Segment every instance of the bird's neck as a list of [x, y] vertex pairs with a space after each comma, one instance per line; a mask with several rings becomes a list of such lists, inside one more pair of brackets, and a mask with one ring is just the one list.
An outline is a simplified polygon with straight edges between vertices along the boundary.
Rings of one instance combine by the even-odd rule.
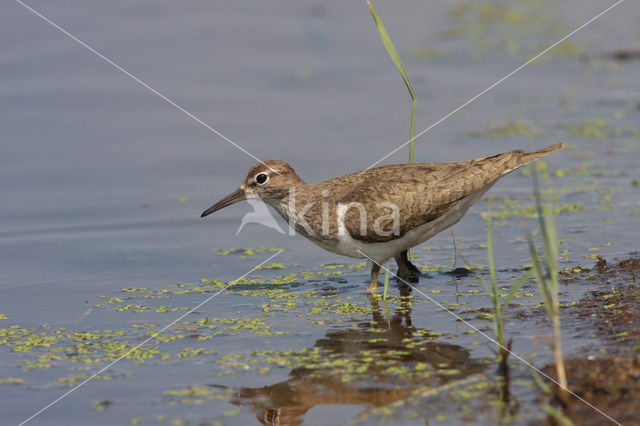
[[300, 197], [306, 193], [306, 184], [302, 182], [290, 186], [267, 198], [264, 198], [263, 201], [270, 205], [275, 209], [287, 220], [290, 216], [295, 216], [303, 202]]
[[321, 195], [315, 185], [308, 184], [301, 181], [291, 186], [277, 197], [263, 200], [268, 204], [272, 206], [290, 225], [295, 227], [300, 232], [310, 237], [314, 232], [311, 228], [312, 225], [309, 220], [310, 213], [317, 209], [320, 204]]

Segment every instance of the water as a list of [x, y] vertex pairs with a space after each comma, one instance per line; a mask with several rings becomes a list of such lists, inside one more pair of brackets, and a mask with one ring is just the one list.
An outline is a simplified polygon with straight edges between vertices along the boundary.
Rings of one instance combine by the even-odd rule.
[[[350, 261], [320, 250], [300, 237], [293, 238], [253, 224], [235, 236], [242, 215], [251, 210], [246, 204], [229, 207], [204, 220], [198, 214], [238, 186], [254, 160], [15, 2], [8, 2], [0, 15], [2, 154], [0, 158], [0, 245], [1, 327], [18, 325], [34, 332], [44, 325], [69, 331], [125, 330], [127, 342], [140, 343], [147, 330], [131, 328], [135, 324], [166, 324], [185, 311], [134, 313], [112, 310], [130, 303], [150, 306], [193, 307], [207, 296], [198, 293], [167, 300], [147, 299], [137, 293], [127, 301], [120, 289], [146, 287], [156, 291], [207, 278], [229, 281], [245, 273], [270, 254], [216, 256], [214, 249], [277, 247], [287, 250], [272, 261], [290, 269], [261, 271], [266, 277], [295, 272], [328, 272], [321, 264]], [[360, 3], [144, 2], [33, 2], [27, 4], [261, 159], [278, 158], [291, 162], [303, 179], [313, 182], [366, 168], [407, 139], [411, 103], [402, 82], [383, 48], [366, 6]], [[547, 187], [562, 188], [557, 205], [582, 204], [582, 209], [557, 215], [559, 233], [565, 241], [563, 267], [594, 264], [586, 255], [598, 254], [610, 260], [627, 257], [637, 250], [639, 191], [631, 182], [640, 180], [637, 156], [640, 93], [635, 85], [640, 62], [580, 61], [577, 54], [637, 47], [639, 8], [626, 2], [573, 37], [571, 43], [526, 68], [421, 137], [416, 146], [417, 161], [458, 161], [518, 148], [535, 149], [565, 140], [571, 149], [549, 156]], [[544, 1], [531, 5], [520, 1], [503, 9], [464, 3], [428, 4], [410, 1], [376, 6], [402, 56], [418, 96], [417, 131], [434, 122], [606, 7], [602, 2], [580, 3], [581, 8]], [[245, 355], [264, 346], [262, 335], [247, 332], [199, 341], [162, 343], [158, 348], [171, 354], [170, 361], [156, 359], [140, 365], [125, 359], [114, 367], [112, 381], [93, 380], [33, 420], [43, 424], [83, 422], [124, 423], [138, 417], [151, 420], [221, 421], [238, 425], [255, 421], [260, 404], [240, 405], [209, 395], [202, 404], [176, 403], [162, 392], [198, 385], [258, 388], [290, 380], [286, 366], [259, 373], [253, 369], [229, 375], [221, 357], [236, 353]], [[271, 350], [311, 349], [327, 336], [371, 320], [374, 311], [363, 292], [368, 273], [341, 268], [340, 283], [330, 276], [298, 277], [299, 286], [287, 287], [302, 300], [348, 300], [365, 308], [343, 324], [342, 315], [332, 311], [323, 320], [306, 321], [312, 305], [302, 304], [263, 320], [286, 335], [269, 337]], [[22, 371], [23, 362], [47, 351], [46, 346], [18, 353], [3, 344], [0, 377], [24, 378], [22, 385], [1, 384], [3, 423], [18, 423], [70, 388], [55, 380], [86, 370], [66, 371], [77, 363], [57, 359], [51, 367]], [[454, 344], [477, 364], [491, 356], [488, 347], [432, 304], [417, 303], [411, 308], [413, 328], [441, 333], [434, 344]], [[214, 299], [184, 321], [206, 318], [256, 318], [261, 303], [274, 303], [265, 295], [241, 295], [239, 290]], [[529, 261], [519, 217], [508, 217], [496, 232], [497, 266], [518, 269]], [[309, 424], [340, 423], [357, 418], [368, 405], [357, 392], [354, 402], [338, 409], [331, 400], [294, 417]], [[446, 274], [434, 273], [418, 285], [443, 302], [456, 303], [456, 294], [482, 288], [470, 277], [454, 286]], [[482, 202], [455, 229], [458, 246], [475, 246], [485, 243]], [[495, 186], [490, 194], [530, 203], [531, 179], [516, 172]], [[442, 250], [415, 250], [419, 265], [448, 264], [453, 255], [448, 232], [425, 244]], [[535, 339], [546, 331], [546, 325], [531, 320], [513, 344], [520, 351], [542, 351]], [[181, 360], [175, 353], [199, 345], [220, 352]], [[400, 417], [406, 422], [459, 421], [417, 408], [418, 420]], [[472, 264], [485, 265], [483, 249], [464, 249]], [[407, 148], [384, 160], [386, 164], [407, 161]], [[564, 297], [571, 301], [585, 293], [583, 288], [567, 288]], [[586, 343], [566, 337], [569, 353]], [[102, 411], [91, 410], [95, 401], [114, 401]], [[392, 386], [383, 379], [354, 386]], [[519, 273], [501, 273], [504, 284]], [[556, 171], [569, 170], [568, 177], [553, 177]], [[109, 298], [123, 298], [124, 302], [103, 303]], [[103, 358], [88, 371], [107, 364]], [[330, 286], [336, 293], [316, 293]], [[474, 296], [480, 306], [488, 300]]]

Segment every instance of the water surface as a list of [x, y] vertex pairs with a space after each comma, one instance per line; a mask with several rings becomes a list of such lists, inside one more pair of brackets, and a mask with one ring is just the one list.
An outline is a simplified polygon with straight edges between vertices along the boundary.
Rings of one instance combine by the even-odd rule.
[[[286, 249], [273, 261], [289, 268], [260, 270], [247, 278], [257, 280], [220, 295], [165, 334], [179, 338], [149, 342], [158, 351], [139, 362], [124, 359], [106, 372], [110, 380], [92, 380], [33, 420], [37, 424], [88, 422], [121, 424], [133, 421], [244, 424], [281, 416], [291, 423], [328, 424], [388, 419], [409, 424], [429, 422], [496, 421], [490, 398], [459, 399], [445, 385], [479, 391], [494, 379], [490, 344], [414, 291], [412, 301], [396, 299], [386, 308], [366, 297], [367, 268], [323, 265], [359, 263], [323, 251], [298, 236], [293, 238], [252, 223], [235, 235], [248, 204], [235, 205], [203, 220], [198, 214], [238, 186], [254, 160], [21, 6], [9, 1], [1, 14], [0, 125], [2, 129], [0, 239], [1, 328], [17, 327], [25, 337], [1, 344], [0, 378], [21, 378], [22, 385], [1, 384], [3, 421], [17, 424], [72, 387], [74, 375], [92, 373], [120, 353], [113, 340], [136, 344], [220, 287], [210, 280], [232, 281], [274, 252], [218, 254], [215, 250], [268, 247]], [[261, 159], [279, 158], [290, 162], [304, 180], [315, 182], [368, 167], [408, 138], [410, 102], [403, 84], [381, 44], [365, 3], [135, 2], [32, 1], [29, 5]], [[626, 2], [420, 138], [415, 149], [417, 161], [458, 161], [519, 148], [536, 149], [564, 140], [568, 149], [548, 157], [545, 185], [557, 210], [557, 228], [562, 240], [562, 267], [591, 267], [597, 254], [611, 261], [637, 252], [640, 171], [638, 165], [640, 92], [637, 86], [639, 61], [583, 60], [585, 55], [637, 47], [639, 8]], [[605, 8], [605, 3], [516, 2], [508, 5], [468, 2], [426, 3], [409, 1], [375, 4], [403, 58], [418, 97], [417, 129], [425, 128]], [[417, 265], [434, 270], [417, 287], [489, 332], [491, 324], [474, 309], [490, 305], [475, 277], [453, 282], [448, 274], [454, 257], [450, 235], [446, 232], [414, 251]], [[515, 172], [492, 188], [493, 210], [500, 212], [494, 251], [504, 287], [529, 263], [521, 208], [531, 206], [531, 178]], [[455, 228], [457, 244], [473, 265], [486, 267], [485, 202], [481, 202]], [[552, 359], [543, 342], [549, 327], [539, 318], [514, 320], [507, 325], [516, 351], [535, 356], [539, 366]], [[568, 329], [564, 336], [567, 353], [598, 352], [598, 343]], [[513, 389], [522, 404], [520, 418], [539, 415], [529, 386]], [[527, 312], [539, 302], [533, 281], [523, 291], [520, 310]], [[579, 299], [590, 285], [563, 287], [563, 302]], [[383, 164], [406, 162], [406, 148], [386, 159]], [[384, 365], [365, 361], [391, 351]], [[97, 341], [85, 354], [77, 344]], [[529, 228], [535, 230], [535, 219], [523, 218]], [[75, 332], [100, 334], [80, 338]], [[179, 293], [203, 285], [202, 290]]]

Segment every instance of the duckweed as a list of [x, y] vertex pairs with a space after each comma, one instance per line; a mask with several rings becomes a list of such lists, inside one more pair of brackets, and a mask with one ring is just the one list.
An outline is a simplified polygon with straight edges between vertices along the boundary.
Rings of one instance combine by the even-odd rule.
[[4, 378], [0, 378], [0, 384], [20, 384], [24, 383], [24, 379], [20, 378], [11, 377], [8, 377]]

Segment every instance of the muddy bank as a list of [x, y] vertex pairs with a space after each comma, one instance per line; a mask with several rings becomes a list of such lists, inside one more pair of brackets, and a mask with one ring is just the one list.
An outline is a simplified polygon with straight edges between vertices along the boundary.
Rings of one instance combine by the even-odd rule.
[[[583, 330], [588, 330], [599, 340], [605, 343], [595, 355], [587, 351], [585, 357], [568, 359], [565, 363], [569, 387], [572, 391], [618, 422], [627, 425], [640, 425], [638, 414], [640, 402], [640, 288], [635, 280], [640, 271], [640, 259], [630, 259], [618, 262], [612, 267], [607, 265], [606, 260], [599, 258], [593, 271], [576, 271], [565, 274], [566, 282], [590, 284], [595, 283], [605, 284], [611, 288], [609, 291], [592, 291], [589, 296], [581, 300], [568, 309], [569, 316], [584, 322]], [[577, 424], [603, 424], [604, 418], [598, 415], [593, 408], [574, 397], [570, 397], [563, 404], [554, 396], [552, 404]], [[548, 365], [545, 369], [546, 373], [554, 375], [555, 365]]]

